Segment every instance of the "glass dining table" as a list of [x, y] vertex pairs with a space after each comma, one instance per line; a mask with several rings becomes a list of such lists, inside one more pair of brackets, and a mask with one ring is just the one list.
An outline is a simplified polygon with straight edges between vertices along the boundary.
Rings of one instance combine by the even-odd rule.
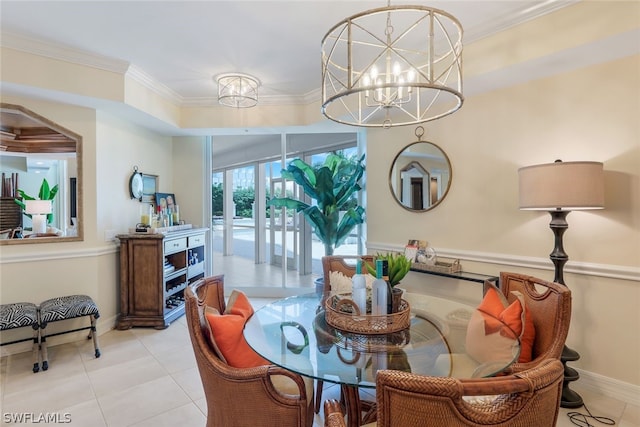
[[324, 303], [327, 297], [321, 293], [311, 293], [278, 300], [257, 310], [244, 327], [244, 335], [250, 347], [268, 361], [285, 369], [313, 379], [340, 384], [349, 426], [358, 426], [375, 420], [375, 405], [360, 399], [358, 388], [374, 389], [377, 370], [394, 369], [422, 375], [464, 378], [492, 376], [504, 370], [519, 357], [520, 342], [511, 329], [496, 319], [487, 320], [487, 315], [465, 302], [419, 294], [406, 294], [402, 297], [410, 304], [409, 328], [385, 334], [355, 334], [335, 328], [326, 322]]

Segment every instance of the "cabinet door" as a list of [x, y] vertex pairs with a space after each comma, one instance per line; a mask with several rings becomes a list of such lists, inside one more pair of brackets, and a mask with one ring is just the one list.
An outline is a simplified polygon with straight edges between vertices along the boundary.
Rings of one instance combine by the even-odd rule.
[[135, 316], [156, 315], [162, 315], [164, 303], [163, 298], [163, 282], [162, 253], [161, 240], [130, 240], [132, 247], [129, 253], [129, 304], [130, 314]]

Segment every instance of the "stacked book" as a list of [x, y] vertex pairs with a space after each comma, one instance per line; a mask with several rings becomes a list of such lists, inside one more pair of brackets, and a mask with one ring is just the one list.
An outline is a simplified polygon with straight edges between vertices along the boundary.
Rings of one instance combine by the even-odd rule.
[[175, 267], [169, 262], [167, 258], [165, 258], [164, 261], [164, 273], [165, 275], [175, 271]]

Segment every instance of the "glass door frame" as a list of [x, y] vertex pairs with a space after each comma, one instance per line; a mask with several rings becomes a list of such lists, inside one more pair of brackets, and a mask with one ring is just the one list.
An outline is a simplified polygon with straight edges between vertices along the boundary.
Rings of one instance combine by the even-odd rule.
[[[206, 214], [212, 227], [212, 214], [211, 200], [212, 176], [214, 172], [223, 172], [227, 170], [251, 165], [255, 166], [256, 176], [254, 183], [256, 206], [256, 237], [255, 241], [256, 253], [255, 263], [265, 263], [266, 244], [258, 244], [262, 239], [262, 235], [266, 239], [267, 220], [266, 211], [266, 166], [268, 162], [280, 161], [282, 166], [286, 164], [287, 159], [299, 157], [308, 162], [312, 155], [339, 150], [346, 148], [357, 147], [358, 154], [366, 151], [366, 139], [362, 130], [357, 132], [343, 132], [347, 134], [355, 134], [355, 143], [344, 143], [315, 150], [302, 151], [288, 150], [288, 135], [296, 135], [302, 132], [282, 133], [281, 137], [282, 149], [279, 157], [264, 158], [256, 161], [219, 168], [214, 171], [212, 159], [214, 148], [214, 137], [209, 137], [206, 151], [207, 181], [205, 188]], [[239, 289], [253, 297], [281, 297], [300, 294], [314, 289], [306, 287], [289, 287], [287, 282], [286, 271], [282, 268], [280, 285], [276, 286], [244, 286], [231, 283], [226, 288], [228, 293], [233, 289]], [[299, 227], [299, 235], [305, 243], [298, 246], [300, 259], [298, 265], [300, 269], [311, 274], [312, 255], [310, 246], [312, 233], [311, 227], [304, 218], [300, 218], [301, 214], [295, 214], [296, 220]], [[366, 225], [358, 225], [358, 253], [363, 253]], [[214, 262], [210, 262], [210, 275], [220, 274], [216, 269]], [[213, 232], [210, 232], [210, 253], [213, 260]], [[364, 199], [365, 189], [358, 194], [360, 204], [364, 206]], [[233, 198], [233, 190], [223, 192], [226, 198]], [[225, 183], [224, 187], [226, 191], [230, 187]], [[224, 172], [225, 182], [228, 175]]]

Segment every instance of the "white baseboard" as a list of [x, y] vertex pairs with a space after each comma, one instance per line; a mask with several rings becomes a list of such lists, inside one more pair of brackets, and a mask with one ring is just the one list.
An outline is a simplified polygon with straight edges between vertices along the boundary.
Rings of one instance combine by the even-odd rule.
[[574, 368], [580, 375], [579, 383], [582, 388], [592, 392], [611, 397], [629, 404], [640, 406], [640, 386], [635, 385], [587, 371], [582, 370], [578, 368]]

